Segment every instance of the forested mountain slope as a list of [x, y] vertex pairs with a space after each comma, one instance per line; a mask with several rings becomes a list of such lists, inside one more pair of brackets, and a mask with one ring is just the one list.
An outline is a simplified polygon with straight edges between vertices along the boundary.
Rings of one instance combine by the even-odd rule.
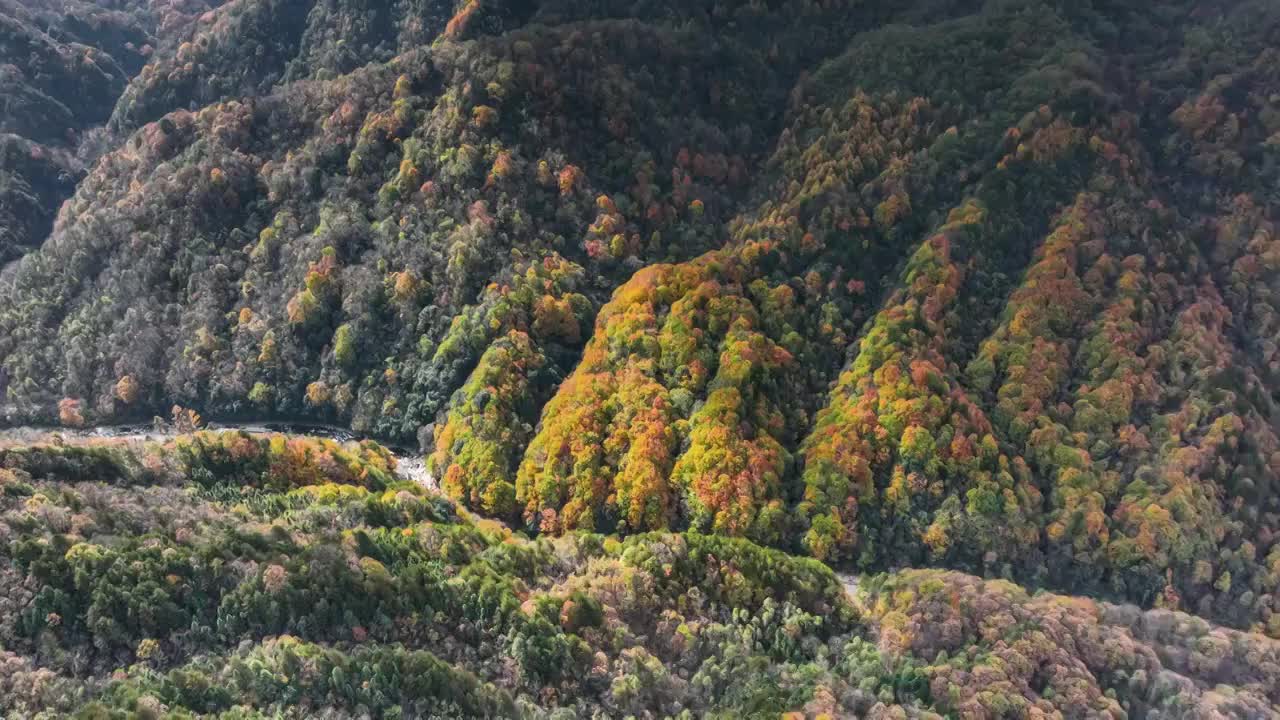
[[533, 11], [531, 2], [456, 3], [451, 0], [233, 0], [205, 18], [185, 42], [169, 44], [127, 87], [111, 118], [110, 128], [117, 133], [127, 133], [176, 109], [196, 109], [218, 101], [268, 93], [279, 84], [310, 78], [330, 79], [372, 63], [386, 62], [402, 52], [433, 43], [439, 36], [456, 40], [483, 33], [500, 33], [506, 26], [517, 26]]
[[533, 534], [689, 532], [739, 537], [865, 572], [922, 565], [1198, 615], [1218, 623], [1280, 637], [1280, 327], [1275, 294], [1280, 285], [1280, 6], [1268, 1], [1127, 3], [1030, 0], [883, 2], [472, 1], [448, 4], [239, 0], [216, 10], [188, 44], [160, 53], [127, 88], [110, 123], [119, 140], [79, 185], [47, 241], [14, 269], [0, 311], [0, 388], [7, 421], [98, 422], [149, 417], [177, 403], [216, 417], [306, 418], [338, 422], [385, 439], [419, 439], [445, 492], [471, 510]]
[[185, 0], [178, 2], [148, 0], [6, 0], [0, 3], [0, 115], [0, 266], [40, 244], [48, 234], [58, 205], [71, 194], [85, 171], [84, 162], [93, 160], [103, 143], [93, 131], [107, 121], [128, 80], [142, 69], [157, 47], [178, 36], [219, 0]]
[[0, 449], [0, 534], [6, 561], [0, 574], [0, 705], [7, 717], [456, 718], [784, 717], [1269, 717], [1280, 700], [1280, 641], [1216, 627], [1194, 616], [1026, 592], [1007, 582], [938, 571], [914, 571], [870, 578], [850, 597], [826, 566], [738, 539], [689, 533], [648, 533], [620, 540], [589, 534], [524, 539], [457, 510], [450, 501], [396, 477], [394, 463], [380, 447], [240, 433], [197, 433], [162, 444], [58, 445]]

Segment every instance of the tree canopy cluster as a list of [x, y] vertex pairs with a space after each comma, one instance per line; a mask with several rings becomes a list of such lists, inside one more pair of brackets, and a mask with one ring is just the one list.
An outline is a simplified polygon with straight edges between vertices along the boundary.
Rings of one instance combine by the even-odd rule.
[[0, 448], [0, 704], [9, 716], [38, 718], [213, 717], [229, 718], [382, 717], [467, 718], [746, 717], [1151, 716], [1167, 717], [1264, 716], [1280, 702], [1280, 642], [1212, 625], [1192, 615], [1026, 592], [1011, 583], [948, 572], [916, 570], [867, 578], [850, 590], [822, 563], [721, 535], [656, 532], [619, 538], [583, 532], [528, 540], [398, 476], [388, 453], [375, 445], [209, 431], [160, 443], [92, 441]]

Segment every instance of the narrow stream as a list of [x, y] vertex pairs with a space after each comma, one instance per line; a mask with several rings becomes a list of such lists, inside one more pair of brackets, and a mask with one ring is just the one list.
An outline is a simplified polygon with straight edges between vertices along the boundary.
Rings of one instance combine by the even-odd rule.
[[[109, 439], [162, 442], [173, 438], [182, 433], [172, 429], [139, 423], [135, 424], [109, 425], [78, 429], [51, 427], [23, 426], [0, 429], [0, 445], [29, 444], [48, 442], [57, 436], [67, 440], [86, 439]], [[366, 439], [347, 428], [317, 424], [301, 424], [282, 422], [213, 423], [202, 429], [215, 432], [226, 431], [243, 431], [256, 434], [282, 434], [292, 436], [324, 438], [346, 443]], [[437, 483], [426, 467], [425, 458], [413, 449], [380, 443], [396, 458], [397, 472], [400, 476], [433, 490], [438, 489]]]

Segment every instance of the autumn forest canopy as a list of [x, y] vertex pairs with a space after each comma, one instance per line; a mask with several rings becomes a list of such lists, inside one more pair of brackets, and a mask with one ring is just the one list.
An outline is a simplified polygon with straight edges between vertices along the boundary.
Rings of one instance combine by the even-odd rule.
[[[1280, 717], [1280, 5], [1271, 0], [539, 0], [0, 0], [0, 425], [82, 428], [177, 417], [177, 433], [144, 440], [0, 439], [0, 716], [31, 717], [784, 717]], [[355, 445], [299, 436], [198, 432], [198, 420], [325, 423], [371, 439]], [[403, 456], [423, 457], [431, 483], [412, 483]]]

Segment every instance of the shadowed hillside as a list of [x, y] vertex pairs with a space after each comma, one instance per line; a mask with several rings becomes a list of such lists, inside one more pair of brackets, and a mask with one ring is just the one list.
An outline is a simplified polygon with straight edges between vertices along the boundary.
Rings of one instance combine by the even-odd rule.
[[185, 0], [181, 2], [160, 2], [153, 0], [5, 0], [0, 3], [0, 117], [0, 266], [37, 246], [47, 237], [59, 204], [73, 193], [76, 182], [85, 174], [85, 163], [94, 159], [103, 146], [96, 130], [108, 120], [129, 79], [138, 73], [168, 37], [180, 37], [197, 17], [218, 3], [214, 0]]

